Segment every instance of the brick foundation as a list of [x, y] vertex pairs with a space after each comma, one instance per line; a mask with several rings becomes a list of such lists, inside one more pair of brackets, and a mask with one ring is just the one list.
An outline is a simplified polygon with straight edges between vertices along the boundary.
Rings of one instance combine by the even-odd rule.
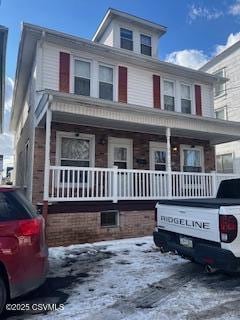
[[154, 210], [147, 210], [145, 211], [120, 211], [119, 218], [119, 227], [101, 227], [100, 222], [100, 212], [88, 212], [72, 213], [50, 214], [47, 218], [47, 239], [49, 247], [56, 246], [67, 246], [67, 245], [113, 239], [117, 239], [151, 235], [153, 231], [155, 223], [154, 218]]

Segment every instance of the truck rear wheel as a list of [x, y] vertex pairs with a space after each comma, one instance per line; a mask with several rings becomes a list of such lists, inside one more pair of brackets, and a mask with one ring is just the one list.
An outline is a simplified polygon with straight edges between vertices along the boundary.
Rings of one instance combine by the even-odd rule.
[[7, 297], [7, 293], [6, 286], [2, 278], [0, 278], [0, 315], [3, 311], [6, 303]]

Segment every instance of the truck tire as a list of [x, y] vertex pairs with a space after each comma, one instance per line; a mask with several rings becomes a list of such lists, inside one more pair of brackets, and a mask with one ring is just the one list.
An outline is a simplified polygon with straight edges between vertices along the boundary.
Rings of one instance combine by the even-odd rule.
[[6, 303], [7, 297], [7, 292], [5, 283], [1, 277], [0, 279], [0, 315], [3, 311]]

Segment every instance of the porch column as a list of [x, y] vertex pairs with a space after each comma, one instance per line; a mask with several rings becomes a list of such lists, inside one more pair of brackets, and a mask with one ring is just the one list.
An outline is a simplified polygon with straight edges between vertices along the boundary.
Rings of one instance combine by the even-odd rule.
[[167, 178], [167, 182], [168, 198], [171, 198], [172, 196], [172, 185], [171, 168], [171, 145], [170, 140], [171, 134], [171, 130], [168, 126], [168, 128], [166, 128], [166, 134], [167, 146], [166, 163]]
[[50, 145], [51, 131], [52, 111], [49, 109], [47, 109], [46, 116], [46, 127], [45, 146], [45, 157], [44, 176], [44, 185], [43, 210], [43, 214], [45, 213], [46, 215], [47, 211], [48, 203], [49, 191], [49, 187], [50, 161]]

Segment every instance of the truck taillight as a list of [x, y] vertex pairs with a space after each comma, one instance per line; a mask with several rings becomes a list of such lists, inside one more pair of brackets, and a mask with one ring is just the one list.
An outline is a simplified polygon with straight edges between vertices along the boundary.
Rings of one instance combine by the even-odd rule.
[[221, 241], [226, 243], [230, 243], [235, 240], [237, 236], [238, 228], [237, 219], [232, 215], [220, 215], [219, 218], [219, 223], [220, 237]]
[[157, 226], [157, 208], [155, 206], [155, 220]]

